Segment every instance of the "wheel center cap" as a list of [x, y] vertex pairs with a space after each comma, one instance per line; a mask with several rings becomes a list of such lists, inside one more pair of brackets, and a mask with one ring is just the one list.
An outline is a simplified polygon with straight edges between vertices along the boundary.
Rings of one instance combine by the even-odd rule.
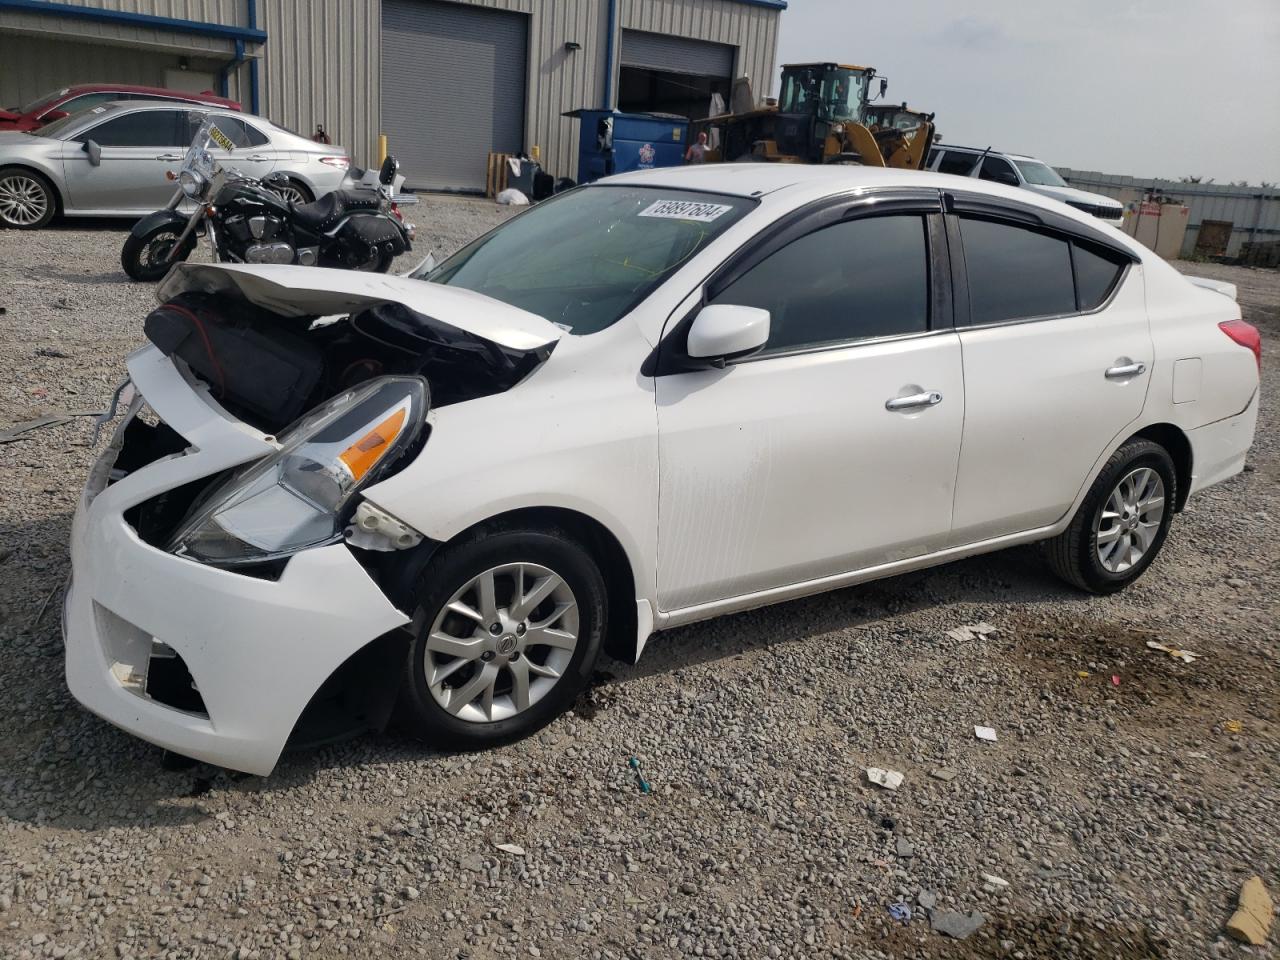
[[515, 651], [516, 647], [516, 637], [512, 634], [504, 634], [497, 640], [497, 652], [505, 656], [509, 655]]

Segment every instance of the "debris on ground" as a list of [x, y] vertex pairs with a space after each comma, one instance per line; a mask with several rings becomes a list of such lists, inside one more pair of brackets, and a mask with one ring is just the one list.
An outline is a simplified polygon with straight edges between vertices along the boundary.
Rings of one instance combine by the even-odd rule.
[[20, 439], [26, 439], [23, 435], [32, 431], [43, 428], [67, 423], [75, 418], [89, 416], [96, 417], [100, 415], [102, 411], [56, 411], [44, 415], [36, 419], [15, 425], [5, 430], [0, 430], [0, 443], [6, 443]]
[[947, 636], [959, 642], [965, 642], [984, 638], [988, 635], [998, 632], [997, 628], [984, 621], [976, 624], [962, 626], [946, 631]]
[[1111, 677], [1111, 682], [1112, 686], [1120, 686], [1121, 682], [1121, 677], [1117, 674], [1113, 674]]
[[502, 205], [522, 206], [530, 204], [527, 196], [520, 191], [513, 188], [509, 188], [497, 193], [496, 202]]
[[637, 785], [642, 794], [649, 794], [652, 789], [650, 784], [644, 777], [641, 771], [639, 758], [633, 755], [629, 760], [629, 766], [634, 773]]
[[65, 359], [70, 358], [70, 355], [58, 349], [46, 347], [36, 348], [35, 355], [39, 357]]
[[1237, 910], [1226, 923], [1226, 930], [1231, 936], [1240, 941], [1257, 946], [1265, 943], [1274, 914], [1274, 904], [1260, 876], [1254, 875], [1243, 883], [1239, 896]]
[[952, 781], [957, 775], [957, 771], [951, 768], [943, 767], [933, 769], [929, 773], [930, 777], [946, 782]]
[[1230, 734], [1240, 734], [1243, 730], [1243, 725], [1242, 721], [1234, 719], [1231, 719], [1224, 721], [1223, 726], [1224, 731]]
[[990, 742], [997, 742], [997, 735], [994, 727], [975, 725], [974, 730], [975, 735], [978, 739]]
[[978, 930], [986, 920], [985, 916], [980, 911], [973, 911], [967, 914], [951, 910], [938, 910], [934, 909], [928, 911], [931, 928], [936, 932], [961, 940], [965, 939]]
[[904, 775], [900, 772], [873, 767], [868, 767], [865, 771], [868, 780], [872, 783], [888, 790], [897, 790], [904, 780]]
[[1169, 646], [1161, 642], [1148, 640], [1145, 644], [1148, 648], [1164, 652], [1173, 658], [1178, 659], [1186, 663], [1192, 663], [1204, 655], [1186, 650]]
[[992, 888], [1003, 888], [1009, 886], [1009, 882], [1000, 877], [987, 873], [982, 873], [981, 876], [984, 882]]
[[926, 889], [921, 889], [917, 896], [917, 903], [923, 910], [930, 911], [937, 905], [937, 893]]
[[514, 856], [525, 856], [525, 851], [520, 845], [509, 843], [496, 844], [496, 849]]
[[903, 923], [909, 923], [912, 918], [913, 912], [911, 906], [904, 902], [899, 902], [888, 905], [888, 912], [892, 918]]
[[915, 857], [914, 845], [910, 841], [903, 837], [898, 837], [896, 841], [895, 848], [896, 855], [901, 859], [910, 859]]

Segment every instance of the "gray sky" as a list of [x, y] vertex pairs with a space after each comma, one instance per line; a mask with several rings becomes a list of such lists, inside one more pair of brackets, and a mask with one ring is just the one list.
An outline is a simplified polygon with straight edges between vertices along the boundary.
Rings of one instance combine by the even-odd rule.
[[[779, 62], [833, 61], [876, 67], [890, 81], [886, 99], [934, 112], [943, 141], [1032, 154], [1054, 165], [1145, 177], [1206, 176], [1217, 181], [1280, 182], [1280, 0], [974, 0], [964, 3], [930, 0], [792, 0], [780, 20]], [[776, 93], [777, 75], [766, 86]]]

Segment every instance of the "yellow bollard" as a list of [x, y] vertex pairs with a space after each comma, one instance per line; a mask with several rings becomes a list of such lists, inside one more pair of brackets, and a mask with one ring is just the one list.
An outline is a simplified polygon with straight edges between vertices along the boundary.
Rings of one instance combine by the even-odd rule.
[[535, 162], [540, 162], [540, 147], [536, 144], [532, 146], [530, 153], [530, 158]]
[[378, 162], [379, 168], [386, 158], [388, 151], [388, 142], [386, 134], [378, 134]]

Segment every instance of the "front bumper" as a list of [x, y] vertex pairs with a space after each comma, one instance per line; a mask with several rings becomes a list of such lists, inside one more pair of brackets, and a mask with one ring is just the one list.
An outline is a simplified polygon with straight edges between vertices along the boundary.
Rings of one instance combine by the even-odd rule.
[[[160, 459], [106, 486], [111, 463], [96, 465], [72, 526], [72, 581], [63, 610], [67, 684], [78, 701], [107, 721], [164, 748], [221, 766], [265, 776], [273, 768], [299, 716], [318, 688], [345, 660], [375, 638], [408, 622], [408, 618], [394, 607], [342, 543], [295, 554], [277, 581], [259, 579], [175, 557], [142, 541], [123, 515], [129, 508], [160, 493], [263, 455], [273, 449], [264, 436], [234, 419], [186, 379], [160, 351], [148, 346], [129, 358], [130, 377], [153, 409], [192, 446], [185, 454]], [[184, 660], [205, 707], [204, 712], [180, 710], [149, 698], [130, 676], [144, 669], [157, 641]]]

